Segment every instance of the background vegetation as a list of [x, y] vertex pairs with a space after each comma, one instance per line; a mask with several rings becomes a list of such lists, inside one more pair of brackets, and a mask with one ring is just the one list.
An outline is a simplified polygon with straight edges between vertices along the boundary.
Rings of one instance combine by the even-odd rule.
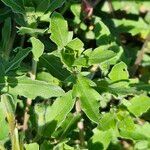
[[1, 35], [0, 44], [0, 141], [0, 150], [48, 150], [52, 149], [57, 150], [78, 150], [82, 149], [97, 150], [150, 150], [150, 47], [150, 0], [146, 0], [82, 0], [0, 0], [0, 23], [1, 27], [0, 31]]

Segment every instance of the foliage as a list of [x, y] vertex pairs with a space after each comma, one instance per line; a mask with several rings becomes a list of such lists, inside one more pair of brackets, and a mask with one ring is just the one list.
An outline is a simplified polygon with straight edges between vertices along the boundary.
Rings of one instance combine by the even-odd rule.
[[150, 2], [145, 0], [132, 0], [128, 1], [118, 0], [110, 0], [99, 1], [85, 0], [83, 1], [77, 0], [0, 0], [0, 19], [1, 27], [0, 31], [1, 35], [0, 44], [0, 135], [0, 150], [5, 150], [9, 149], [16, 150], [78, 150], [82, 149], [97, 150], [124, 150], [149, 150], [150, 148], [150, 47]]

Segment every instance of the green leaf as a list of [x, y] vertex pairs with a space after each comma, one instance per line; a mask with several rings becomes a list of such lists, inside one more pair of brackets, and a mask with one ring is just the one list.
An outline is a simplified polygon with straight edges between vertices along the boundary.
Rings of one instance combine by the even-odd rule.
[[48, 6], [50, 2], [50, 0], [43, 0], [39, 2], [37, 8], [36, 7], [36, 12], [41, 16], [45, 13], [46, 9]]
[[121, 137], [122, 137], [133, 140], [137, 141], [144, 140], [149, 140], [150, 138], [150, 124], [148, 123], [143, 124], [145, 125], [135, 125], [135, 129], [134, 130], [132, 129], [133, 130], [128, 130], [125, 128], [120, 129], [120, 133]]
[[56, 130], [52, 136], [56, 137], [57, 138], [62, 139], [68, 136], [69, 133], [70, 135], [70, 132], [74, 130], [76, 127], [78, 122], [81, 118], [81, 115], [79, 114], [75, 115], [70, 113], [71, 114], [68, 114], [66, 118], [60, 127], [60, 128], [57, 129], [57, 132]]
[[112, 82], [106, 79], [104, 81], [103, 79], [96, 82], [97, 86], [96, 89], [99, 93], [103, 94], [101, 93], [105, 93], [109, 92], [109, 93], [114, 95], [116, 96], [123, 97], [129, 95], [133, 95], [140, 94], [140, 91], [139, 93], [133, 85], [133, 87], [129, 86], [127, 86], [128, 82], [123, 81], [125, 82], [120, 81], [111, 83]]
[[56, 97], [61, 96], [65, 93], [64, 92], [59, 86], [53, 85], [50, 84], [44, 81], [33, 80], [27, 77], [26, 77], [22, 76], [24, 77], [12, 78], [14, 77], [9, 77], [7, 81], [9, 86], [8, 89], [9, 90], [8, 92], [13, 95], [18, 95], [33, 99], [34, 99], [38, 96], [45, 98]]
[[25, 11], [23, 5], [20, 5], [22, 4], [18, 1], [14, 0], [2, 0], [2, 2], [13, 10], [13, 12], [18, 13], [25, 15]]
[[103, 45], [103, 46], [107, 47], [112, 43], [110, 42], [114, 41], [113, 36], [112, 37], [109, 29], [102, 21], [99, 17], [95, 17], [94, 25], [95, 23], [94, 31], [96, 39], [96, 42], [97, 46]]
[[98, 128], [101, 130], [105, 130], [103, 131], [108, 130], [111, 128], [115, 128], [116, 126], [116, 117], [114, 113], [108, 113], [104, 114], [100, 120]]
[[116, 53], [112, 52], [114, 51], [106, 50], [102, 50], [101, 47], [97, 47], [99, 48], [94, 49], [89, 56], [89, 63], [90, 65], [95, 64], [99, 64], [109, 60], [110, 59], [114, 57], [115, 57]]
[[149, 150], [149, 142], [145, 140], [141, 141], [140, 141], [136, 143], [134, 148], [138, 150]]
[[70, 8], [75, 17], [74, 20], [75, 23], [79, 24], [81, 20], [80, 20], [81, 6], [80, 4], [72, 4]]
[[1, 8], [0, 11], [0, 18], [1, 18], [0, 22], [4, 22], [6, 19], [6, 18], [10, 16], [11, 14], [12, 13], [10, 8], [6, 6], [6, 7]]
[[90, 87], [89, 82], [89, 80], [84, 77], [80, 76], [78, 76], [77, 82], [74, 86], [74, 88], [73, 86], [75, 96], [79, 98], [81, 106], [81, 108], [85, 113], [88, 117], [89, 119], [96, 123], [99, 123], [100, 116], [99, 113], [99, 105], [100, 105], [98, 101], [100, 98], [100, 97], [99, 93], [94, 90], [94, 89]]
[[76, 38], [74, 39], [68, 43], [65, 47], [61, 52], [63, 62], [69, 67], [73, 67], [72, 66], [77, 57], [79, 57], [82, 52], [83, 52], [83, 48], [84, 44], [83, 43], [80, 39]]
[[134, 83], [136, 84], [131, 84], [131, 87], [135, 87], [137, 91], [145, 91], [150, 92], [150, 84], [138, 83]]
[[30, 144], [24, 144], [25, 148], [25, 150], [39, 150], [39, 145], [36, 143], [32, 143]]
[[4, 53], [4, 56], [7, 55], [7, 54], [9, 50], [9, 45], [11, 33], [11, 18], [7, 18], [4, 23], [4, 25], [2, 29], [2, 37], [1, 44], [1, 48]]
[[43, 68], [46, 68], [49, 73], [53, 76], [59, 79], [60, 80], [64, 81], [66, 78], [70, 76], [70, 72], [65, 68], [64, 67], [59, 57], [55, 57], [57, 56], [50, 54], [51, 55], [46, 55], [46, 54], [42, 56], [41, 57], [39, 62], [39, 66]]
[[78, 50], [80, 55], [83, 51], [84, 49], [84, 43], [78, 38], [76, 38], [72, 40], [66, 45], [66, 48], [72, 49], [78, 52]]
[[70, 49], [66, 48], [62, 50], [61, 53], [62, 57], [62, 61], [69, 67], [73, 67], [72, 66], [76, 58], [76, 54], [74, 50], [72, 49]]
[[53, 42], [61, 49], [65, 46], [66, 46], [68, 42], [68, 38], [69, 34], [68, 29], [67, 21], [65, 21], [62, 15], [56, 12], [54, 12], [51, 17], [50, 25], [51, 35], [50, 37]]
[[49, 5], [47, 9], [47, 11], [53, 12], [54, 10], [62, 6], [63, 4], [66, 0], [51, 0]]
[[39, 133], [42, 135], [46, 136], [50, 136], [54, 131], [54, 130], [60, 126], [66, 117], [67, 115], [72, 109], [74, 105], [75, 101], [76, 100], [72, 98], [72, 91], [71, 91], [69, 92], [68, 92], [63, 96], [55, 100], [52, 106], [48, 106], [47, 108], [41, 108], [37, 105], [35, 109], [36, 113], [38, 117]]
[[108, 76], [112, 81], [127, 80], [129, 79], [129, 74], [127, 70], [127, 65], [123, 62], [119, 62], [121, 63], [116, 64], [112, 69]]
[[36, 37], [31, 37], [30, 40], [32, 44], [32, 49], [31, 50], [33, 54], [33, 57], [35, 61], [39, 61], [39, 57], [43, 54], [44, 50], [44, 45], [40, 40], [35, 38]]
[[12, 59], [14, 60], [12, 60], [6, 65], [5, 69], [5, 73], [7, 73], [12, 70], [17, 69], [24, 58], [28, 55], [31, 50], [31, 48], [27, 48], [23, 49], [21, 47], [17, 47], [15, 50], [15, 51], [19, 51], [15, 57]]
[[51, 84], [52, 85], [59, 85], [60, 83], [60, 82], [57, 78], [53, 77], [50, 73], [46, 72], [41, 72], [37, 74], [36, 79], [39, 80], [47, 82]]
[[40, 146], [40, 150], [49, 150], [53, 148], [53, 147], [50, 143], [49, 141], [45, 140]]
[[113, 0], [112, 2], [113, 2], [114, 9], [117, 10], [121, 10], [126, 11], [127, 14], [131, 13], [134, 14], [138, 14], [139, 12], [139, 4], [137, 3], [140, 3], [140, 0], [138, 1], [119, 1], [121, 0], [117, 1]]
[[98, 150], [96, 149], [101, 150], [106, 150], [108, 147], [112, 138], [112, 130], [103, 131], [96, 129], [93, 130], [94, 134], [88, 143], [88, 149], [91, 150]]
[[129, 116], [124, 116], [124, 118], [117, 123], [119, 124], [117, 124], [119, 129], [122, 130], [132, 131], [135, 130], [135, 125], [133, 119], [134, 118], [132, 118], [128, 115]]
[[0, 141], [3, 140], [8, 137], [9, 133], [9, 130], [8, 125], [6, 119], [6, 112], [4, 111], [4, 107], [1, 101], [0, 103], [0, 115], [1, 113], [0, 118], [0, 125], [1, 123], [0, 128], [0, 132], [1, 130], [0, 135]]
[[149, 26], [142, 18], [139, 18], [139, 20], [130, 20], [126, 19], [118, 20], [114, 19], [114, 22], [117, 28], [118, 32], [122, 33], [127, 32], [132, 34], [132, 36], [134, 36], [138, 34], [140, 34], [142, 38], [144, 38], [145, 39], [149, 32], [150, 31]]
[[147, 111], [150, 107], [150, 98], [147, 96], [142, 95], [140, 96], [136, 96], [129, 101], [130, 103], [127, 107], [129, 111], [135, 115], [136, 116], [140, 116]]
[[59, 143], [55, 146], [54, 146], [53, 150], [75, 150], [75, 148], [70, 146], [65, 143], [68, 141], [63, 141]]
[[17, 104], [13, 97], [11, 95], [7, 94], [3, 94], [2, 96], [1, 94], [1, 101], [3, 105], [4, 112], [8, 114], [11, 114], [13, 117], [15, 114], [16, 108], [16, 104]]

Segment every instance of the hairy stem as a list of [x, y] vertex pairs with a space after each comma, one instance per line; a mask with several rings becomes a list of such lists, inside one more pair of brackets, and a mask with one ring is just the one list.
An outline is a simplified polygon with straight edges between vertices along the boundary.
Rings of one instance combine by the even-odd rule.
[[10, 149], [15, 150], [20, 150], [20, 145], [18, 133], [18, 130], [16, 126], [15, 114], [14, 113], [12, 110], [12, 108], [10, 104], [9, 105], [10, 101], [10, 96], [6, 94], [2, 94], [4, 95], [1, 95], [1, 102], [3, 105], [5, 112], [8, 123], [9, 129], [9, 133], [11, 141], [12, 148]]
[[[26, 102], [26, 106], [24, 115], [23, 130], [24, 131], [26, 131], [28, 128], [28, 121], [30, 116], [29, 113], [30, 107], [32, 103], [32, 99], [28, 98]], [[35, 80], [36, 76], [37, 65], [37, 61], [33, 60], [32, 61], [32, 66], [31, 75], [30, 75], [32, 80]]]
[[[79, 137], [81, 146], [84, 146], [85, 141], [84, 140], [84, 124], [82, 120], [80, 120], [77, 125], [79, 130]], [[81, 108], [79, 98], [76, 102], [76, 113], [79, 114], [81, 113]]]
[[134, 76], [138, 68], [141, 63], [142, 60], [145, 52], [145, 48], [146, 49], [148, 44], [150, 41], [150, 32], [147, 36], [145, 41], [140, 51], [139, 52], [134, 64], [133, 68], [132, 69], [132, 76]]

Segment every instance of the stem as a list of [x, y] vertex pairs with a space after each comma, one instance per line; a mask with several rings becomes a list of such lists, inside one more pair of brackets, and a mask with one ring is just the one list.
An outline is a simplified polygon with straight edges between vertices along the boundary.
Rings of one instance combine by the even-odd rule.
[[107, 0], [110, 13], [112, 14], [112, 17], [115, 17], [114, 9], [112, 3], [112, 1], [111, 0]]
[[134, 76], [139, 66], [140, 65], [144, 55], [145, 51], [145, 49], [146, 49], [148, 44], [150, 41], [150, 34], [149, 32], [144, 43], [141, 50], [139, 52], [133, 67], [132, 70], [132, 76]]
[[92, 2], [88, 0], [82, 0], [82, 8], [83, 12], [84, 12], [88, 15], [83, 19], [90, 18], [93, 14], [94, 9], [101, 0], [94, 0], [94, 2]]
[[93, 7], [97, 7], [95, 6], [102, 0], [95, 0], [93, 4]]
[[25, 36], [24, 34], [21, 38], [20, 47], [24, 47]]
[[[26, 106], [24, 115], [23, 130], [24, 131], [26, 131], [28, 128], [28, 121], [30, 116], [29, 113], [30, 107], [32, 103], [32, 99], [28, 98], [26, 102]], [[36, 62], [33, 58], [32, 62], [32, 66], [31, 75], [30, 75], [32, 80], [35, 80], [36, 76], [37, 64], [37, 60]]]
[[[82, 120], [80, 120], [77, 125], [79, 130], [79, 137], [81, 146], [84, 146], [85, 141], [84, 140], [84, 124]], [[79, 114], [81, 113], [81, 108], [79, 98], [76, 102], [76, 113]]]
[[11, 107], [10, 104], [9, 105], [11, 99], [9, 99], [10, 97], [8, 99], [8, 95], [3, 94], [2, 96], [1, 94], [1, 101], [4, 107], [5, 113], [6, 113], [6, 117], [8, 122], [10, 137], [11, 140], [12, 150], [20, 150], [20, 145], [19, 141], [18, 130], [16, 126], [16, 123], [15, 116], [14, 112], [13, 112]]
[[71, 3], [69, 1], [68, 4], [67, 2], [63, 8], [62, 8], [61, 13], [63, 16], [64, 14], [68, 8], [69, 8]]

